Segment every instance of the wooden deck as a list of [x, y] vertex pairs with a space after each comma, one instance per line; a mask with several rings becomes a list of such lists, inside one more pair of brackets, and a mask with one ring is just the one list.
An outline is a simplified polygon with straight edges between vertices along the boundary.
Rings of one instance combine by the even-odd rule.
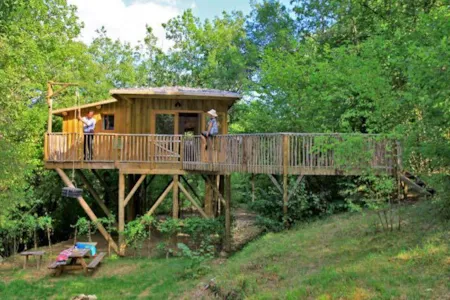
[[261, 174], [339, 175], [346, 174], [358, 174], [364, 165], [383, 172], [390, 173], [394, 171], [396, 162], [394, 142], [380, 139], [373, 135], [360, 135], [364, 142], [363, 151], [371, 156], [362, 163], [359, 158], [349, 159], [346, 171], [337, 163], [335, 151], [327, 145], [339, 143], [344, 135], [330, 134], [278, 133], [266, 134], [219, 135], [210, 140], [206, 151], [203, 139], [199, 136], [136, 134], [93, 134], [92, 160], [83, 160], [83, 135], [74, 133], [52, 133], [45, 136], [45, 167], [51, 169], [57, 168], [66, 169], [119, 169], [123, 173], [146, 174], [174, 174], [199, 173], [230, 174], [235, 172]]

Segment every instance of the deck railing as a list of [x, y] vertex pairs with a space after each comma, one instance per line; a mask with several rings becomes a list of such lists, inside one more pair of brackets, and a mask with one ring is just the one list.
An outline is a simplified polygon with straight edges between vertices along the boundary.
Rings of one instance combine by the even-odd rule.
[[368, 167], [386, 172], [392, 172], [394, 168], [395, 156], [392, 140], [383, 139], [374, 135], [356, 135], [361, 139], [357, 149], [351, 149], [366, 154], [363, 157], [349, 153], [347, 158], [344, 150], [335, 148], [348, 139], [349, 135], [331, 134], [313, 134], [291, 133], [220, 135], [208, 140], [198, 136], [137, 134], [105, 134], [101, 133], [92, 135], [92, 158], [85, 160], [83, 147], [85, 135], [73, 133], [51, 133], [46, 136], [45, 156], [47, 162], [83, 162], [158, 163], [171, 163], [173, 168], [183, 169], [190, 171], [258, 173], [277, 174], [285, 173], [292, 174], [305, 174], [332, 175], [353, 170], [356, 174], [363, 168]]
[[382, 139], [375, 135], [353, 135], [361, 138], [358, 149], [350, 149], [354, 151], [359, 151], [365, 155], [351, 155], [351, 151], [346, 155], [341, 155], [343, 150], [340, 146], [349, 141], [350, 135], [326, 134], [279, 133], [273, 134], [220, 135], [208, 140], [207, 150], [203, 151], [205, 140], [201, 137], [184, 138], [184, 152], [183, 168], [187, 170], [256, 173], [279, 174], [283, 173], [298, 174], [334, 175], [342, 173], [359, 173], [365, 168], [370, 168], [390, 173], [394, 167], [394, 152], [392, 140]]
[[[46, 138], [46, 161], [53, 162], [135, 162], [146, 162], [167, 163], [180, 162], [180, 148], [182, 140], [180, 135], [159, 135], [137, 134], [105, 134], [101, 133], [92, 135], [88, 134], [66, 133], [49, 133]], [[86, 146], [85, 141], [90, 135], [92, 139], [92, 147]], [[87, 159], [85, 159], [85, 154], [92, 150], [92, 155], [87, 155]]]

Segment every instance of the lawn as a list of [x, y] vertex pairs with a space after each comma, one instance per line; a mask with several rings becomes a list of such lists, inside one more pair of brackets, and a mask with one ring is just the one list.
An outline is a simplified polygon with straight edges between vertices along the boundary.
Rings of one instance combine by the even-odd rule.
[[[127, 259], [108, 260], [92, 278], [79, 275], [65, 275], [60, 278], [53, 278], [47, 275], [33, 280], [32, 271], [0, 271], [0, 299], [68, 299], [77, 294], [95, 294], [101, 299], [124, 299], [147, 298], [151, 299], [212, 297], [214, 293], [221, 298], [280, 299], [450, 299], [450, 222], [441, 221], [430, 203], [422, 202], [403, 207], [403, 222], [401, 231], [385, 233], [375, 229], [376, 216], [369, 214], [343, 214], [299, 226], [286, 232], [265, 235], [253, 242], [224, 262], [220, 260], [206, 263], [207, 273], [200, 278], [194, 277], [187, 270], [190, 262], [186, 259]], [[214, 278], [215, 285], [203, 292], [197, 287], [202, 283], [206, 283]]]

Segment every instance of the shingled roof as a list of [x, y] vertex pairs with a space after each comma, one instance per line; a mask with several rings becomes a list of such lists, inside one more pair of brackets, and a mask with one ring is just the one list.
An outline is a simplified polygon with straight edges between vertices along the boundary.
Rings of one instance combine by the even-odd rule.
[[195, 88], [175, 86], [165, 86], [161, 87], [153, 87], [131, 88], [114, 89], [110, 90], [110, 94], [114, 97], [115, 95], [119, 96], [120, 95], [149, 96], [179, 96], [209, 98], [219, 98], [240, 99], [242, 96], [238, 93], [213, 89]]

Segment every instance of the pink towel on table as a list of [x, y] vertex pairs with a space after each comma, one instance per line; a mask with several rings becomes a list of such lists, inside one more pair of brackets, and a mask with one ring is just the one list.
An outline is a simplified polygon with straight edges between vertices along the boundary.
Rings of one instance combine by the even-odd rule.
[[74, 249], [74, 247], [69, 247], [71, 248], [66, 249], [61, 252], [60, 253], [57, 258], [57, 264], [65, 264], [69, 258], [69, 257], [72, 253]]

